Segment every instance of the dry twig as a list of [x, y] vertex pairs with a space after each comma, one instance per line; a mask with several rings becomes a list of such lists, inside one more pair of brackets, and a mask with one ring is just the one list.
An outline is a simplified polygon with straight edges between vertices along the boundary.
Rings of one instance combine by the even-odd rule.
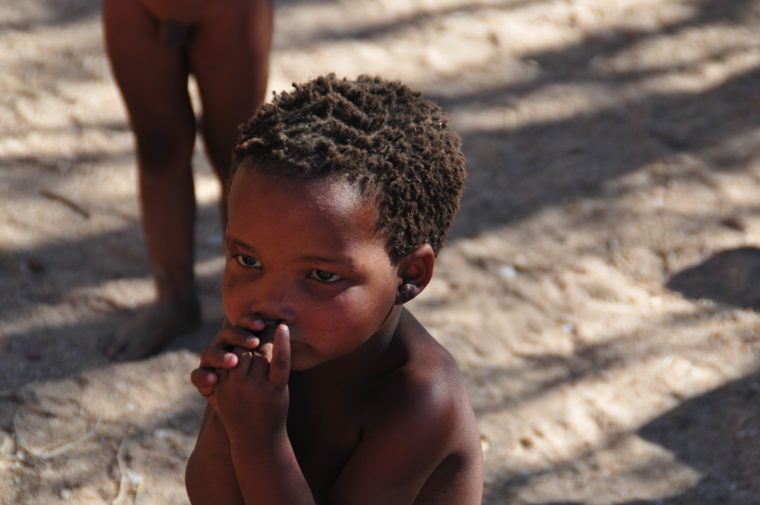
[[63, 204], [70, 209], [76, 213], [80, 215], [86, 219], [90, 219], [91, 215], [89, 212], [80, 205], [68, 198], [53, 192], [48, 191], [49, 190], [39, 190], [40, 195], [51, 200], [56, 201]]

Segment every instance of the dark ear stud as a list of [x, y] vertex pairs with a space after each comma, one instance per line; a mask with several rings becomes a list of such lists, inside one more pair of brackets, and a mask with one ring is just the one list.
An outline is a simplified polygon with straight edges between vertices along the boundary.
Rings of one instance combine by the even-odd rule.
[[397, 305], [401, 305], [411, 300], [416, 297], [419, 293], [419, 289], [416, 285], [409, 283], [404, 283], [398, 288], [394, 302]]

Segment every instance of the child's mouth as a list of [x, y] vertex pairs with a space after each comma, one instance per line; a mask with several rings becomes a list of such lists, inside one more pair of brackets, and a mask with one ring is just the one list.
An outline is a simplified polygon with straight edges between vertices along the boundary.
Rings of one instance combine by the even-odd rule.
[[260, 342], [259, 346], [265, 343], [273, 342], [274, 338], [274, 334], [276, 329], [279, 324], [283, 323], [283, 320], [264, 320], [265, 327], [254, 335], [259, 336]]
[[264, 328], [257, 330], [247, 329], [251, 334], [259, 339], [259, 342], [257, 346], [252, 348], [248, 348], [232, 345], [223, 347], [226, 351], [238, 354], [243, 352], [258, 351], [262, 345], [273, 342], [276, 329], [278, 325], [284, 322], [283, 320], [264, 320]]

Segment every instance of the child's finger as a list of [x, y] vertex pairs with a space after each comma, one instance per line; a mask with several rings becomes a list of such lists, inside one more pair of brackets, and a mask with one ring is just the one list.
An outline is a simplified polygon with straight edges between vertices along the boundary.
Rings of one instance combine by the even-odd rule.
[[252, 353], [250, 351], [238, 354], [238, 365], [234, 368], [227, 372], [232, 376], [236, 376], [241, 379], [245, 377], [249, 372], [251, 366], [252, 358]]
[[214, 394], [215, 390], [213, 386], [207, 386], [209, 387], [204, 387], [198, 388], [199, 393], [204, 397], [208, 397]]
[[213, 340], [211, 347], [215, 347], [227, 349], [236, 346], [244, 347], [248, 349], [255, 349], [259, 344], [261, 340], [250, 332], [260, 331], [259, 325], [263, 330], [264, 324], [245, 323], [246, 327], [232, 326], [229, 321], [225, 319], [222, 327]]
[[267, 342], [259, 346], [252, 354], [252, 361], [250, 369], [252, 375], [255, 379], [264, 381], [268, 380], [268, 368], [272, 358], [273, 342]]
[[235, 326], [254, 332], [262, 331], [266, 326], [265, 320], [260, 317], [252, 315], [246, 315], [241, 317], [235, 321]]
[[238, 358], [236, 354], [217, 347], [209, 347], [201, 353], [200, 368], [203, 369], [216, 369], [220, 368], [225, 369], [232, 368], [236, 366], [238, 362]]
[[243, 347], [239, 346], [235, 346], [228, 350], [228, 351], [234, 354], [239, 357], [240, 356], [245, 353], [250, 353], [256, 351]]
[[204, 390], [210, 389], [213, 393], [213, 387], [218, 381], [218, 377], [216, 373], [199, 367], [191, 372], [191, 383], [205, 396]]
[[271, 358], [269, 361], [269, 379], [271, 383], [277, 386], [283, 387], [287, 385], [289, 378], [291, 362], [291, 354], [290, 335], [288, 325], [281, 324], [276, 327]]

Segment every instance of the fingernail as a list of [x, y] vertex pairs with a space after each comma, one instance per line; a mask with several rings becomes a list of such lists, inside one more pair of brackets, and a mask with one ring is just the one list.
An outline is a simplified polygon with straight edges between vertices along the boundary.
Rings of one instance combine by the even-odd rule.
[[250, 323], [264, 323], [264, 319], [262, 317], [255, 315], [249, 315], [241, 317], [241, 320], [246, 321]]

